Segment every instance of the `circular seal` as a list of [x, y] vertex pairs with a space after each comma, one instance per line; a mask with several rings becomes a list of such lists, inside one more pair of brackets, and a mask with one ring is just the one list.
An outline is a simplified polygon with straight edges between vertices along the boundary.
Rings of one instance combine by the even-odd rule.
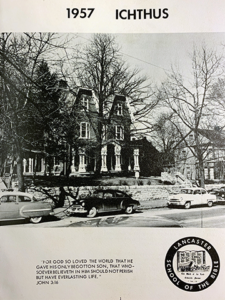
[[219, 274], [220, 264], [219, 257], [214, 247], [210, 243], [203, 239], [198, 237], [186, 237], [177, 241], [171, 246], [166, 255], [165, 262], [165, 266], [167, 274], [172, 283], [179, 288], [191, 292], [195, 292], [204, 290], [210, 286], [215, 281]]

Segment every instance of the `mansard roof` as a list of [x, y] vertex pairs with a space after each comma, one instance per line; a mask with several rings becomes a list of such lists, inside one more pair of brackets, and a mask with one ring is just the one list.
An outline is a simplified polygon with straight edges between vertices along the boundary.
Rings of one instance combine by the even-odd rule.
[[[134, 118], [131, 107], [129, 103], [129, 101], [127, 97], [123, 95], [119, 94], [115, 94], [114, 99], [113, 97], [105, 102], [104, 105], [103, 112], [104, 116], [106, 119], [111, 118], [111, 117], [115, 112], [115, 106], [118, 102], [123, 103], [124, 103], [124, 107], [127, 112], [127, 113], [126, 117], [130, 118], [131, 121], [134, 122]], [[99, 101], [94, 91], [90, 89], [81, 87], [78, 90], [76, 97], [75, 103], [73, 104], [77, 104], [79, 101], [82, 95], [86, 95], [92, 98], [96, 108], [96, 111], [99, 111]]]
[[82, 87], [78, 89], [78, 92], [76, 98], [75, 103], [78, 103], [79, 100], [82, 95], [86, 95], [91, 97], [95, 105], [97, 112], [99, 109], [99, 102], [93, 90], [86, 88], [82, 88]]

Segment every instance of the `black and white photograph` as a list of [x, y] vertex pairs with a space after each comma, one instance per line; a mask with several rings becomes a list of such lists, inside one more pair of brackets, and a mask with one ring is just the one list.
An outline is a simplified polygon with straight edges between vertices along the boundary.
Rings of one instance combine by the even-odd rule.
[[225, 228], [225, 191], [224, 165], [225, 155], [225, 88], [225, 59], [224, 55], [225, 33], [147, 34], [118, 34], [96, 33], [92, 34], [32, 33], [1, 33], [1, 182], [2, 188], [0, 211], [1, 225], [13, 225], [43, 227], [75, 227], [79, 226], [108, 227], [170, 227]]
[[100, 0], [62, 1], [0, 0], [0, 236], [0, 298], [6, 300], [58, 300], [89, 299], [128, 300], [144, 299], [170, 300], [224, 299], [225, 257], [224, 253], [225, 235], [225, 26], [224, 18], [225, 2], [218, 0], [195, 0], [122, 1], [104, 2]]

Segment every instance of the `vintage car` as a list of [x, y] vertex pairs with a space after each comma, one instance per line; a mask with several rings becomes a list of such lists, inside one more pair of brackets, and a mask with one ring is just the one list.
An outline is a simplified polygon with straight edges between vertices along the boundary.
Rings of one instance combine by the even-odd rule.
[[19, 219], [29, 219], [33, 223], [39, 223], [42, 219], [43, 216], [47, 216], [53, 213], [53, 209], [51, 203], [41, 201], [37, 201], [33, 195], [28, 193], [10, 191], [0, 192], [0, 221], [12, 220]]
[[188, 209], [192, 206], [201, 205], [208, 205], [210, 208], [216, 201], [216, 195], [211, 194], [206, 191], [205, 189], [197, 187], [193, 188], [187, 188], [181, 189], [180, 193], [169, 196], [169, 200], [166, 204], [170, 207], [175, 206], [182, 206], [187, 209]]
[[106, 189], [108, 190], [97, 190], [91, 195], [87, 197], [81, 197], [81, 199], [75, 201], [73, 205], [68, 209], [68, 214], [82, 213], [87, 215], [87, 217], [95, 217], [99, 213], [103, 212], [120, 211], [126, 212], [127, 214], [131, 214], [140, 204], [138, 200], [133, 200], [130, 196], [123, 192], [118, 190]]
[[211, 195], [212, 194], [213, 194], [217, 196], [217, 200], [218, 199], [224, 200], [225, 198], [225, 186], [221, 186], [220, 188], [214, 188], [209, 191]]

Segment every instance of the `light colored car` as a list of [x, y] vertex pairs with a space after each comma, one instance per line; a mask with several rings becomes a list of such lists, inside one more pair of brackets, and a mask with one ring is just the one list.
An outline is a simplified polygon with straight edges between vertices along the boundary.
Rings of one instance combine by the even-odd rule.
[[33, 223], [39, 223], [43, 216], [47, 216], [53, 213], [53, 209], [51, 204], [41, 201], [37, 201], [33, 195], [28, 193], [8, 191], [0, 192], [0, 221], [12, 220], [19, 219], [29, 219]]
[[180, 193], [169, 196], [169, 200], [166, 204], [170, 207], [175, 206], [182, 206], [187, 209], [188, 209], [192, 206], [203, 205], [208, 205], [210, 208], [216, 201], [216, 195], [211, 194], [206, 191], [205, 189], [196, 187], [194, 188], [186, 188], [182, 189]]

